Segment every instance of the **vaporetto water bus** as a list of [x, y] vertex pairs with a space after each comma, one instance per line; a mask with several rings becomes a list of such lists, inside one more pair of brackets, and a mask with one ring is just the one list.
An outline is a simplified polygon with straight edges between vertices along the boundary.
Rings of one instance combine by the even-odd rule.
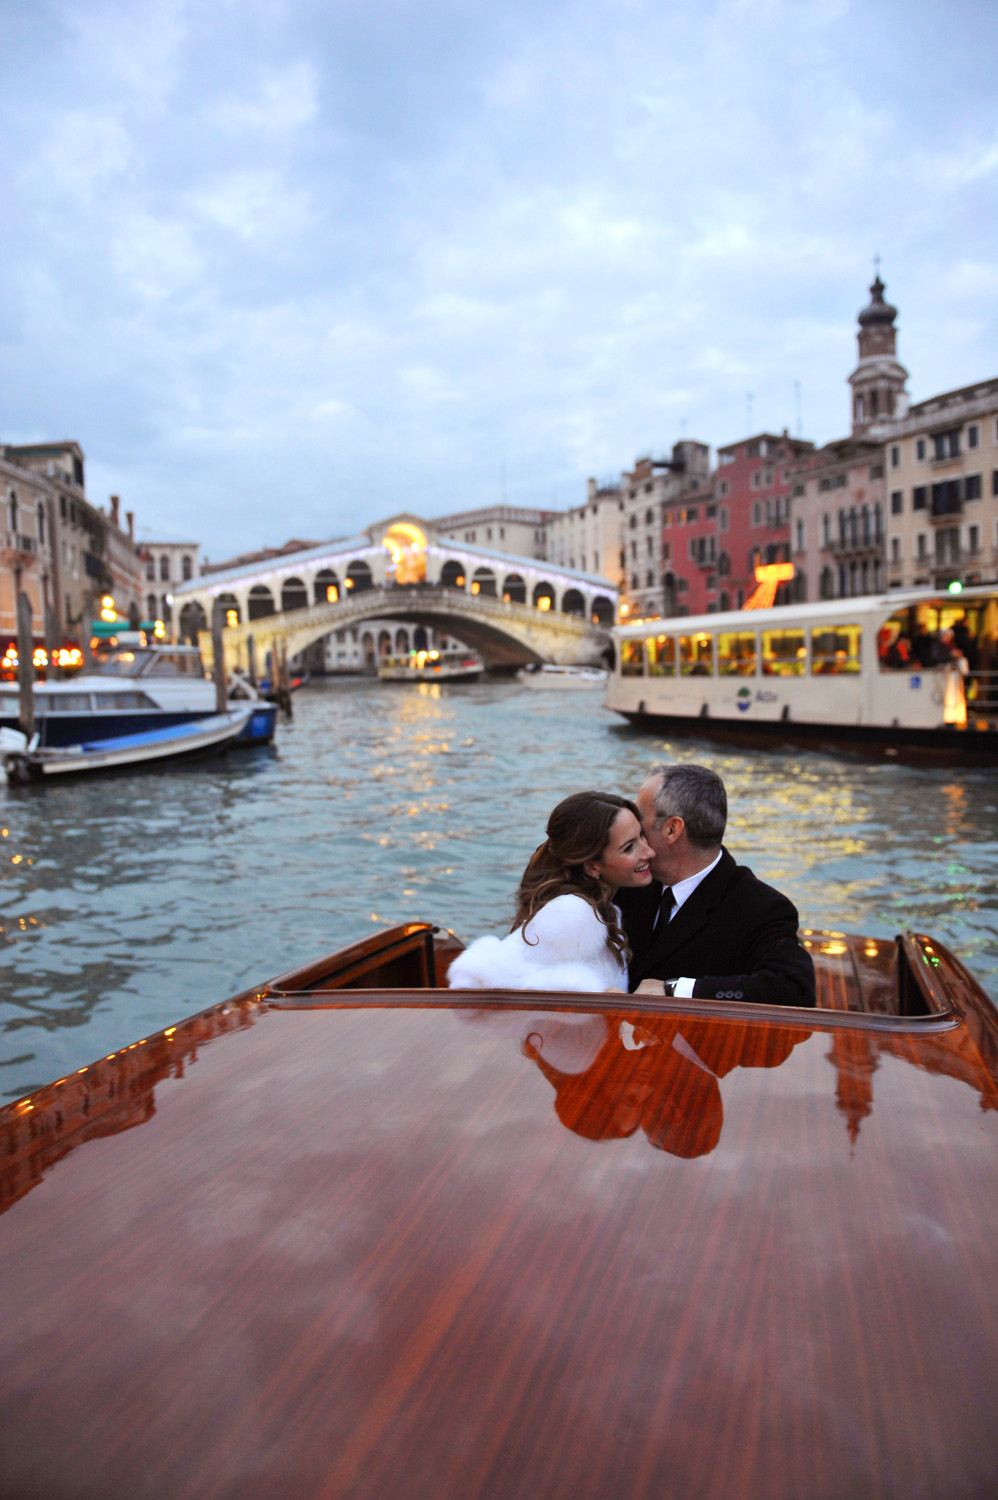
[[857, 748], [890, 755], [906, 752], [939, 754], [972, 760], [998, 760], [998, 586], [967, 588], [958, 594], [922, 590], [765, 609], [628, 622], [614, 627], [615, 659], [604, 704], [636, 725], [672, 732], [680, 730], [748, 743], [795, 742]]

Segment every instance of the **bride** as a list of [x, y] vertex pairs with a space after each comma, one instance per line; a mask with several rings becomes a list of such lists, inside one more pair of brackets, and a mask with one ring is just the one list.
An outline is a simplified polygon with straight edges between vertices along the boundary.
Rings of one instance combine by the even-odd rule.
[[546, 839], [532, 855], [518, 887], [513, 927], [506, 937], [485, 936], [475, 941], [450, 964], [448, 986], [461, 989], [493, 988], [578, 991], [627, 990], [627, 945], [613, 898], [620, 887], [646, 887], [653, 879], [648, 865], [653, 853], [642, 837], [638, 807], [628, 800], [610, 793], [583, 791], [565, 798], [550, 814]]

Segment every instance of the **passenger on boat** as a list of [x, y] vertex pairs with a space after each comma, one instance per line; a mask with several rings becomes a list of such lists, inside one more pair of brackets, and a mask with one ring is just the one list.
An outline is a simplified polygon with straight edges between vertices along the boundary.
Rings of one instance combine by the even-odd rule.
[[812, 959], [798, 938], [798, 912], [786, 896], [758, 880], [749, 868], [737, 864], [722, 844], [727, 818], [727, 801], [723, 780], [706, 767], [690, 765], [653, 766], [637, 797], [645, 839], [653, 850], [651, 869], [657, 880], [649, 889], [620, 891], [619, 902], [630, 951], [630, 987], [648, 993], [814, 1007], [815, 985]]
[[649, 886], [652, 878], [649, 866], [652, 851], [643, 838], [637, 805], [611, 793], [588, 791], [574, 794], [560, 802], [548, 819], [546, 840], [534, 851], [520, 882], [512, 931], [505, 937], [485, 936], [475, 941], [451, 963], [447, 982], [452, 988], [596, 991], [628, 989], [627, 946], [614, 898], [619, 889]]

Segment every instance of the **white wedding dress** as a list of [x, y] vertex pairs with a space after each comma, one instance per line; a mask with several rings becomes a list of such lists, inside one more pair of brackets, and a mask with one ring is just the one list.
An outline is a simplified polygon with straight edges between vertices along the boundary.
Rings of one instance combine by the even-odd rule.
[[448, 986], [460, 989], [514, 989], [584, 991], [628, 990], [627, 970], [609, 947], [606, 928], [590, 903], [580, 896], [565, 893], [548, 902], [521, 928], [503, 938], [487, 936], [475, 940], [449, 965]]

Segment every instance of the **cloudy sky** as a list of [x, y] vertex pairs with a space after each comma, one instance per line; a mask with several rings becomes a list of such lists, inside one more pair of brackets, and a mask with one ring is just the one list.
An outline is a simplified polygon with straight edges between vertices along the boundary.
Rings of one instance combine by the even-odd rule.
[[426, 516], [499, 502], [564, 508], [583, 500], [587, 475], [608, 476], [687, 435], [715, 445], [784, 426], [822, 443], [845, 432], [856, 320], [879, 252], [913, 400], [998, 373], [998, 111], [993, 80], [998, 54], [998, 4], [982, 0], [508, 0], [0, 0], [0, 442], [75, 437], [85, 449], [90, 499], [120, 493], [142, 536], [199, 540], [213, 558], [288, 538], [332, 538], [404, 508]]

